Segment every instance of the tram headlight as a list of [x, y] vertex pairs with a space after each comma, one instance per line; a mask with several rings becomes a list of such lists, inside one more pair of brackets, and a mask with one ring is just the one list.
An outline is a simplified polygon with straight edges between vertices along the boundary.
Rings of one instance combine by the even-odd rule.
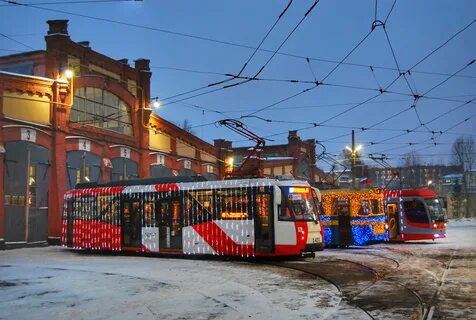
[[444, 223], [444, 227], [447, 227], [447, 223]]
[[437, 228], [437, 224], [435, 223], [433, 223], [433, 228]]

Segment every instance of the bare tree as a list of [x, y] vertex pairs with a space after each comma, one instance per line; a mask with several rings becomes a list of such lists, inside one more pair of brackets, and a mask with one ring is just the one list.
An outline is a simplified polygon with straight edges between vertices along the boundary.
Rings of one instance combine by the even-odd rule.
[[401, 187], [408, 188], [417, 188], [421, 187], [422, 177], [421, 171], [419, 167], [422, 165], [422, 162], [419, 154], [415, 150], [411, 150], [402, 156], [400, 163], [400, 183]]
[[462, 175], [462, 189], [464, 197], [465, 209], [466, 217], [471, 217], [471, 212], [469, 204], [469, 196], [468, 175], [472, 174], [472, 170], [475, 166], [476, 157], [476, 153], [475, 142], [472, 136], [464, 137], [466, 136], [459, 136], [455, 141], [452, 146], [452, 152], [454, 164], [458, 166]]
[[184, 130], [192, 134], [196, 134], [195, 133], [192, 129], [192, 124], [188, 119], [184, 119], [183, 122], [179, 122], [177, 125]]
[[420, 166], [421, 164], [421, 160], [420, 156], [415, 150], [411, 150], [411, 151], [403, 155], [402, 159], [401, 160], [401, 166], [404, 167], [413, 167]]
[[475, 167], [476, 155], [476, 151], [474, 138], [471, 136], [465, 137], [460, 135], [455, 141], [452, 146], [452, 150], [453, 160], [455, 165], [460, 166], [462, 172], [466, 172], [470, 171]]

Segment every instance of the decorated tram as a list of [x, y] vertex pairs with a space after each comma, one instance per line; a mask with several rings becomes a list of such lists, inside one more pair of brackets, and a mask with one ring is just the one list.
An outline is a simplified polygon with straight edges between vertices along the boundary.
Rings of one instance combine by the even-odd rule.
[[219, 255], [249, 257], [286, 256], [297, 256], [322, 250], [323, 246], [315, 191], [306, 181], [279, 181], [271, 179], [240, 179], [217, 181], [198, 181], [194, 178], [178, 177], [174, 178], [119, 181], [102, 184], [87, 184], [79, 185], [65, 194], [62, 234], [61, 239], [64, 247], [81, 249], [127, 251], [192, 255]]
[[383, 193], [378, 189], [370, 189], [368, 190], [322, 190], [322, 213], [320, 218], [324, 231], [325, 246], [334, 247], [344, 247], [352, 245], [365, 245], [371, 243], [384, 241], [388, 241], [388, 234], [387, 230], [388, 226], [383, 204]]
[[385, 191], [385, 203], [389, 224], [389, 237], [391, 241], [426, 240], [433, 240], [446, 237], [447, 217], [435, 192], [429, 189], [416, 189], [414, 190], [389, 190]]

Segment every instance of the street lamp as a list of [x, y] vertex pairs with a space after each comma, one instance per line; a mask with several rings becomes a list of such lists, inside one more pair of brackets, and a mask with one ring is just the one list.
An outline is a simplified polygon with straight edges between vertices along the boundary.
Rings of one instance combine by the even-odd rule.
[[352, 132], [352, 147], [346, 146], [346, 149], [351, 152], [351, 164], [352, 182], [352, 186], [355, 190], [355, 167], [356, 153], [360, 150], [362, 149], [362, 145], [355, 146], [355, 133], [353, 129]]
[[70, 107], [73, 106], [74, 96], [74, 74], [73, 70], [69, 69], [67, 69], [64, 71], [64, 75], [69, 82], [70, 84], [70, 101], [69, 105]]
[[158, 109], [160, 107], [160, 103], [158, 97], [155, 97], [152, 105], [154, 107], [152, 108]]

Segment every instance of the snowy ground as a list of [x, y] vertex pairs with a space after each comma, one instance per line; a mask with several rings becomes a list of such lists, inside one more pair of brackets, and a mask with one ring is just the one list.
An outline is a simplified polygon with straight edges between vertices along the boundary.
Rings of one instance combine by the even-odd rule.
[[77, 253], [57, 247], [21, 249], [0, 252], [0, 319], [229, 319], [411, 319], [476, 319], [476, 220], [449, 222], [448, 239], [399, 244], [381, 244], [360, 248], [326, 250], [313, 259], [299, 261], [279, 262], [279, 265], [233, 261], [156, 258], [138, 256], [121, 256]]

